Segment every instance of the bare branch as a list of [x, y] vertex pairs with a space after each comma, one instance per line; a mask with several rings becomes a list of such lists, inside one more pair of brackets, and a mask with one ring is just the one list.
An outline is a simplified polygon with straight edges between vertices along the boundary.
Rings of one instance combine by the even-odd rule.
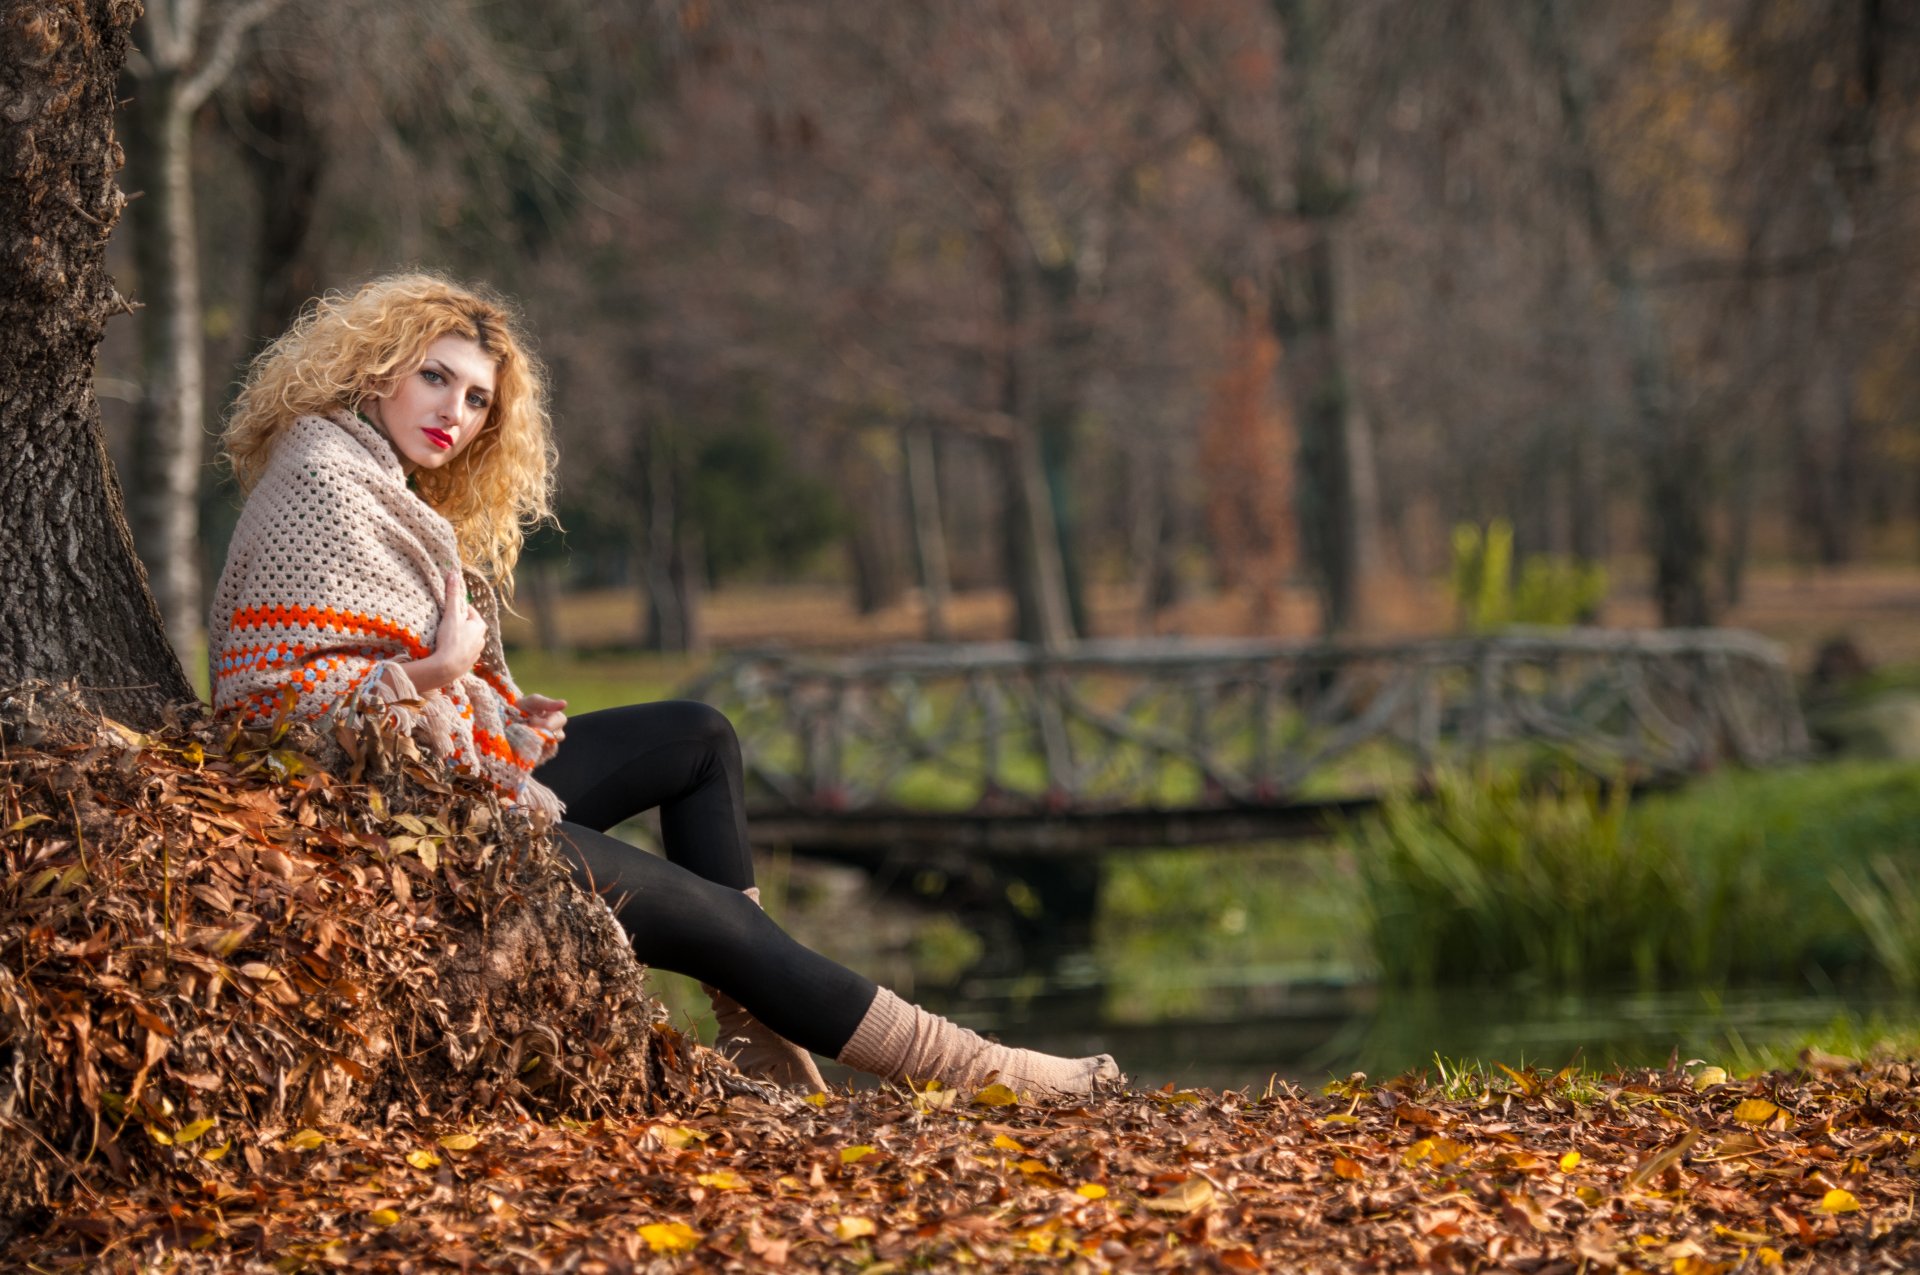
[[198, 71], [181, 86], [177, 100], [177, 108], [184, 113], [196, 111], [230, 74], [239, 56], [241, 41], [248, 32], [282, 6], [285, 0], [249, 0], [230, 12], [215, 39], [212, 49]]

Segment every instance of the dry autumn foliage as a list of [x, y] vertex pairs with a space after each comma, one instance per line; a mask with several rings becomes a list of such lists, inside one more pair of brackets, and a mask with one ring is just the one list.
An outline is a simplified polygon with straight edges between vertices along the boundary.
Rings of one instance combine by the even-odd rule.
[[696, 1073], [680, 1045], [658, 1050], [660, 1009], [610, 912], [582, 896], [545, 842], [489, 792], [424, 763], [410, 741], [376, 733], [323, 740], [281, 724], [257, 734], [199, 717], [150, 736], [85, 712], [69, 694], [39, 686], [0, 695], [0, 1237], [54, 1198], [138, 1179], [187, 1187], [264, 1167], [263, 1149], [305, 1127], [402, 1119], [630, 1113], [689, 1089]]
[[1278, 1082], [1265, 1094], [1157, 1091], [1107, 1094], [1079, 1106], [1029, 1106], [1008, 1090], [783, 1094], [741, 1082], [654, 1020], [651, 1005], [622, 975], [564, 1005], [459, 1000], [461, 956], [542, 896], [558, 869], [490, 803], [399, 755], [362, 783], [319, 773], [283, 739], [219, 736], [203, 721], [160, 736], [141, 736], [0, 696], [5, 745], [0, 842], [0, 1162], [13, 1232], [0, 1257], [5, 1270], [558, 1271], [989, 1268], [1616, 1272], [1891, 1271], [1919, 1268], [1920, 1098], [1908, 1063], [1808, 1056], [1801, 1070], [1734, 1082], [1716, 1068], [1588, 1076], [1502, 1069], [1482, 1078], [1347, 1079], [1312, 1094]]

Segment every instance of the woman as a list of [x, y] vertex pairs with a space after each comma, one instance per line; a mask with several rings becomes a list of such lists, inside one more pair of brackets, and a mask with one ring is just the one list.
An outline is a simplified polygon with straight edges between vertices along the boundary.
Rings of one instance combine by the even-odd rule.
[[[1119, 1074], [1110, 1057], [1065, 1059], [990, 1043], [794, 942], [759, 910], [747, 842], [740, 754], [730, 726], [717, 711], [696, 703], [644, 704], [567, 718], [563, 701], [519, 691], [501, 654], [495, 589], [509, 590], [524, 526], [549, 515], [554, 458], [542, 373], [499, 298], [428, 274], [379, 278], [351, 294], [324, 297], [252, 363], [223, 436], [246, 500], [213, 601], [209, 630], [215, 708], [251, 720], [270, 718], [291, 691], [296, 712], [316, 722], [382, 717], [422, 739], [450, 766], [481, 776], [544, 824], [559, 819], [555, 841], [584, 885], [620, 902], [616, 912], [643, 963], [695, 976], [708, 986], [726, 1046], [746, 1071], [780, 1083], [824, 1087], [807, 1050], [885, 1078], [976, 1085], [995, 1075], [1014, 1088], [1041, 1095], [1081, 1095]], [[605, 834], [609, 827], [659, 805], [666, 861]]]

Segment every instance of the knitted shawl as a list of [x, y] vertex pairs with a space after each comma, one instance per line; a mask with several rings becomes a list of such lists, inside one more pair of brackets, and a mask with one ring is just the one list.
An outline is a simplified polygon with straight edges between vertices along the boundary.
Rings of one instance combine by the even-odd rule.
[[[480, 775], [543, 822], [559, 817], [559, 802], [529, 772], [554, 754], [558, 739], [530, 724], [500, 647], [497, 600], [488, 581], [461, 565], [453, 526], [408, 488], [404, 471], [387, 438], [358, 415], [342, 412], [296, 418], [275, 443], [264, 471], [243, 507], [212, 602], [208, 639], [214, 707], [252, 724], [273, 720], [290, 690], [293, 714], [319, 724], [378, 716], [429, 744], [435, 755], [458, 770]], [[408, 661], [428, 655], [439, 624], [447, 572], [459, 570], [489, 629], [483, 654], [472, 670], [449, 686], [418, 695], [406, 673]]]

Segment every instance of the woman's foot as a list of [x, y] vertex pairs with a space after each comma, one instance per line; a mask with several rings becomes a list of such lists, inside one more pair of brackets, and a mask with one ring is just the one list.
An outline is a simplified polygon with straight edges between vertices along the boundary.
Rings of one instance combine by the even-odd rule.
[[714, 1009], [717, 1025], [714, 1047], [729, 1058], [742, 1074], [787, 1088], [799, 1088], [809, 1093], [824, 1091], [828, 1087], [808, 1052], [777, 1034], [756, 1019], [740, 1004], [714, 987], [703, 985]]
[[[715, 1013], [717, 1026], [714, 1047], [731, 1060], [742, 1074], [787, 1088], [801, 1088], [810, 1093], [826, 1091], [827, 1085], [807, 1051], [769, 1029], [732, 998], [711, 985], [702, 984]], [[750, 887], [741, 892], [759, 908], [761, 904], [758, 887]]]
[[836, 1061], [892, 1081], [926, 1082], [934, 1079], [951, 1088], [978, 1088], [993, 1079], [1015, 1091], [1041, 1097], [1077, 1097], [1091, 1094], [1099, 1084], [1121, 1081], [1121, 1072], [1110, 1055], [1071, 1059], [996, 1044], [959, 1025], [912, 1005], [883, 987]]

